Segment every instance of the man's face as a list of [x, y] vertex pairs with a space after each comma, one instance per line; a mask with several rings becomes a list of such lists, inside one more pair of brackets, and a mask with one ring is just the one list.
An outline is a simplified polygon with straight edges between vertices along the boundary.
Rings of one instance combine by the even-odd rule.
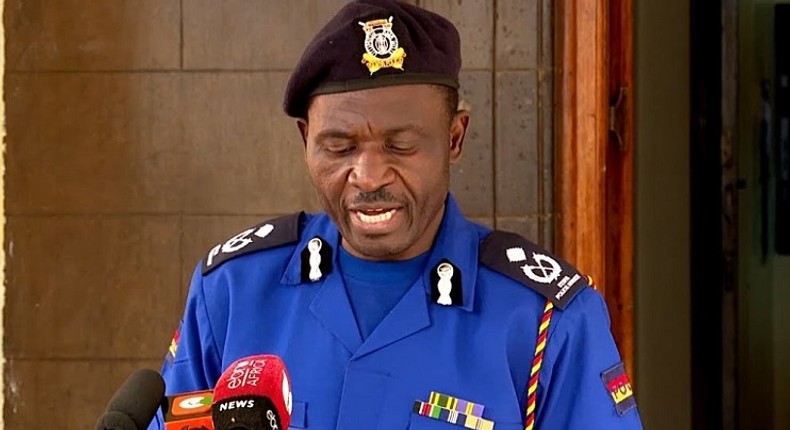
[[442, 219], [445, 198], [449, 189], [449, 167], [460, 159], [462, 144], [469, 120], [468, 112], [449, 113], [443, 89], [428, 85], [402, 85], [342, 93], [315, 96], [310, 106], [307, 120], [300, 120], [299, 125], [305, 144], [305, 161], [322, 205], [338, 226], [343, 238], [343, 247], [353, 255], [372, 260], [400, 260], [415, 257], [429, 249]]

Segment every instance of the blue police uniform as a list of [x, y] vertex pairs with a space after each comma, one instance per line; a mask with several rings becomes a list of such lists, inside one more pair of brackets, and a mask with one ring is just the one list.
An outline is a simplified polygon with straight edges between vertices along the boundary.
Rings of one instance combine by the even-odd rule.
[[[227, 366], [239, 358], [257, 354], [275, 354], [282, 357], [289, 371], [293, 393], [292, 428], [321, 430], [338, 429], [461, 429], [464, 418], [478, 421], [478, 429], [523, 430], [529, 414], [529, 387], [541, 332], [545, 340], [539, 354], [535, 417], [536, 429], [641, 429], [639, 414], [609, 327], [608, 311], [602, 298], [573, 267], [517, 235], [494, 231], [464, 219], [452, 196], [448, 195], [443, 220], [420, 276], [366, 338], [361, 336], [337, 261], [341, 238], [336, 226], [326, 214], [298, 214], [264, 222], [245, 231], [212, 249], [194, 273], [176, 346], [162, 368], [168, 395], [211, 388]], [[548, 327], [540, 328], [546, 322], [547, 308], [552, 308]], [[159, 428], [158, 418], [150, 428]]]

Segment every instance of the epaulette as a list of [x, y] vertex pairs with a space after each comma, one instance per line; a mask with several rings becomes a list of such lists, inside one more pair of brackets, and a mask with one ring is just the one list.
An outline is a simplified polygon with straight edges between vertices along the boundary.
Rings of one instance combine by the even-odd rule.
[[480, 262], [486, 266], [536, 291], [552, 302], [556, 307], [563, 309], [568, 305], [575, 295], [587, 285], [588, 279], [572, 266], [566, 262], [552, 255], [537, 245], [517, 234], [503, 231], [494, 231], [482, 242], [480, 250]]
[[266, 221], [245, 230], [212, 248], [204, 260], [201, 274], [206, 275], [225, 262], [233, 258], [250, 253], [293, 243], [299, 241], [299, 233], [300, 221], [303, 211]]

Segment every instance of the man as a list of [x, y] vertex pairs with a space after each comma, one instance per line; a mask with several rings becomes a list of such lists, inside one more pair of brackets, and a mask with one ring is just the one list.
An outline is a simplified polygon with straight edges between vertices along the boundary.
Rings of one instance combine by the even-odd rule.
[[284, 109], [296, 122], [303, 141], [306, 165], [326, 214], [294, 214], [258, 224], [214, 247], [194, 273], [183, 321], [163, 370], [169, 394], [211, 388], [227, 365], [250, 354], [279, 354], [289, 369], [293, 394], [291, 428], [328, 429], [494, 429], [641, 429], [633, 394], [609, 330], [608, 315], [603, 299], [574, 268], [515, 234], [491, 231], [465, 219], [449, 191], [450, 167], [460, 159], [471, 115], [457, 108], [460, 43], [456, 29], [446, 19], [417, 7], [388, 0], [363, 0], [349, 3], [316, 35], [296, 67], [286, 90]]

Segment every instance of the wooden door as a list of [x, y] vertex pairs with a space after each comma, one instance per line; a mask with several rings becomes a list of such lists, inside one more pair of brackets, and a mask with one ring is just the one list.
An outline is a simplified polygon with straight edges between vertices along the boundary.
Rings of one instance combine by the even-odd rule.
[[608, 303], [613, 333], [629, 373], [634, 375], [633, 286], [633, 158], [634, 150], [633, 91], [633, 0], [563, 0], [557, 3], [556, 63], [559, 68], [556, 87], [558, 104], [555, 178], [559, 219], [556, 224], [555, 239], [559, 254], [593, 277]]

